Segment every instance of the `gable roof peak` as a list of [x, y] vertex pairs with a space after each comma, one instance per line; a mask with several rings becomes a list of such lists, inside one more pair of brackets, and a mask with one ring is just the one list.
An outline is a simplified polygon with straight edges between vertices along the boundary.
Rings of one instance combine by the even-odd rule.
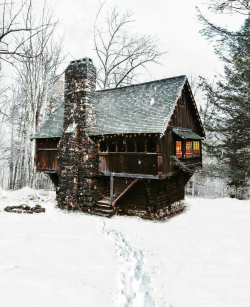
[[185, 76], [185, 80], [187, 80], [187, 76], [185, 75], [181, 75], [177, 76], [166, 78], [150, 81], [145, 82], [141, 83], [133, 84], [125, 86], [118, 87], [105, 89], [95, 91], [96, 93], [108, 91], [117, 90], [121, 89], [130, 88], [138, 86], [142, 86], [144, 85], [157, 83], [162, 82], [169, 80], [169, 81], [175, 79], [184, 78]]

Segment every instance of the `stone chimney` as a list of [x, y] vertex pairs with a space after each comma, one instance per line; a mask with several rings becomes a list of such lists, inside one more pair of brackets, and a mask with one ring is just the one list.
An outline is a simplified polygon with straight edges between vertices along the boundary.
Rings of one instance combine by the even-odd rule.
[[60, 208], [87, 211], [91, 211], [93, 206], [98, 198], [97, 179], [98, 164], [97, 155], [97, 145], [93, 140], [89, 138], [89, 135], [94, 128], [96, 123], [95, 104], [95, 99], [94, 95], [96, 84], [96, 70], [91, 59], [85, 58], [75, 61], [71, 61], [65, 72], [64, 119], [63, 135], [59, 142], [58, 151], [58, 169], [59, 167], [58, 177], [59, 181], [57, 194], [58, 204]]

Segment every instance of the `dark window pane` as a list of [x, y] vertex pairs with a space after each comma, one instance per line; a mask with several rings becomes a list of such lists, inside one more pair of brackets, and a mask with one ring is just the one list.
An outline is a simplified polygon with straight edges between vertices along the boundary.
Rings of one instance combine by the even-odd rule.
[[143, 141], [144, 140], [138, 140], [137, 143], [137, 152], [145, 152], [145, 145]]
[[125, 145], [123, 140], [119, 140], [118, 143], [118, 152], [125, 152]]
[[148, 139], [147, 146], [147, 152], [156, 152], [156, 146], [155, 142], [151, 139], [149, 141]]
[[135, 150], [134, 142], [131, 140], [127, 140], [127, 152], [134, 152]]
[[109, 152], [116, 152], [116, 148], [115, 143], [114, 141], [109, 141]]
[[107, 150], [106, 142], [105, 141], [101, 141], [100, 144], [100, 152], [106, 152]]

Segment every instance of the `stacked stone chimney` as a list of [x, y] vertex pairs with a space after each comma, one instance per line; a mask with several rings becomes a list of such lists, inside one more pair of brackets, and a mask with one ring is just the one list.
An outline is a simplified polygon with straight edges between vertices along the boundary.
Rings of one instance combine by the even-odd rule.
[[91, 59], [85, 58], [80, 60], [72, 61], [65, 71], [64, 123], [63, 134], [58, 147], [58, 157], [59, 179], [57, 195], [58, 203], [59, 207], [71, 210], [92, 211], [93, 206], [100, 197], [97, 187], [98, 176], [97, 144], [88, 136], [94, 128], [96, 123], [95, 104], [95, 99], [94, 95], [96, 84], [96, 70]]

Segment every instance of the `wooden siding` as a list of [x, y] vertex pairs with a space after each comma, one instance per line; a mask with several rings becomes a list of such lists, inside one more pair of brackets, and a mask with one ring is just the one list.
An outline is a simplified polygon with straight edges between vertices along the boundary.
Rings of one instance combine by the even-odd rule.
[[114, 192], [115, 198], [113, 199], [116, 199], [130, 184], [135, 180], [132, 178], [127, 178], [119, 177], [115, 177], [114, 180]]
[[195, 130], [199, 135], [203, 135], [202, 130], [198, 116], [198, 111], [195, 107], [192, 101], [191, 94], [188, 89], [186, 85], [185, 85], [183, 90], [182, 95], [179, 100], [174, 111], [170, 121], [170, 126], [175, 127], [187, 128]]
[[[176, 202], [184, 199], [184, 191], [185, 183], [189, 180], [190, 176], [188, 176], [182, 172], [177, 176], [173, 176], [167, 179], [161, 180], [146, 180], [144, 179], [139, 181], [120, 199], [118, 201], [116, 205], [119, 211], [128, 212], [128, 211], [141, 212], [145, 212], [149, 213], [149, 209], [152, 212], [156, 212], [161, 209], [168, 208], [168, 206]], [[119, 178], [114, 178], [114, 193], [116, 198], [130, 185], [133, 179]]]
[[157, 153], [103, 153], [99, 153], [99, 172], [105, 172], [124, 173], [141, 174], [158, 175], [158, 157]]
[[162, 155], [163, 158], [162, 165], [163, 174], [169, 174], [173, 173], [173, 162], [171, 156], [173, 156], [174, 152], [173, 151], [173, 138], [172, 131], [167, 130], [165, 134], [160, 140], [161, 141]]
[[57, 169], [57, 146], [59, 139], [60, 138], [55, 138], [53, 139], [40, 139], [36, 140], [36, 164], [37, 170], [48, 171], [56, 171]]
[[184, 199], [185, 189], [184, 191], [185, 184], [185, 180], [184, 173], [181, 173], [177, 176], [173, 176], [168, 179], [162, 181], [162, 191], [157, 195], [156, 204], [156, 210], [158, 210], [164, 208], [169, 205], [177, 201], [182, 200]]
[[123, 197], [118, 203], [117, 207], [118, 205], [119, 210], [133, 211], [142, 212], [147, 212], [148, 210], [148, 201], [149, 201], [146, 189], [144, 184], [143, 181], [140, 181], [125, 195]]
[[[159, 148], [162, 148], [163, 166], [162, 164], [163, 174], [172, 174], [176, 171], [173, 164], [173, 160], [171, 157], [176, 154], [175, 143], [177, 141], [182, 141], [182, 150], [185, 155], [185, 141], [181, 138], [177, 136], [172, 133], [172, 128], [175, 127], [182, 128], [186, 128], [194, 130], [197, 134], [202, 135], [202, 129], [200, 125], [200, 122], [197, 116], [198, 112], [193, 103], [187, 86], [185, 85], [182, 95], [179, 100], [174, 111], [170, 121], [169, 126], [164, 135], [161, 139], [159, 137], [158, 143], [160, 143]], [[202, 159], [201, 142], [200, 143], [200, 157], [182, 159], [182, 162], [188, 165], [196, 163], [201, 163]]]

